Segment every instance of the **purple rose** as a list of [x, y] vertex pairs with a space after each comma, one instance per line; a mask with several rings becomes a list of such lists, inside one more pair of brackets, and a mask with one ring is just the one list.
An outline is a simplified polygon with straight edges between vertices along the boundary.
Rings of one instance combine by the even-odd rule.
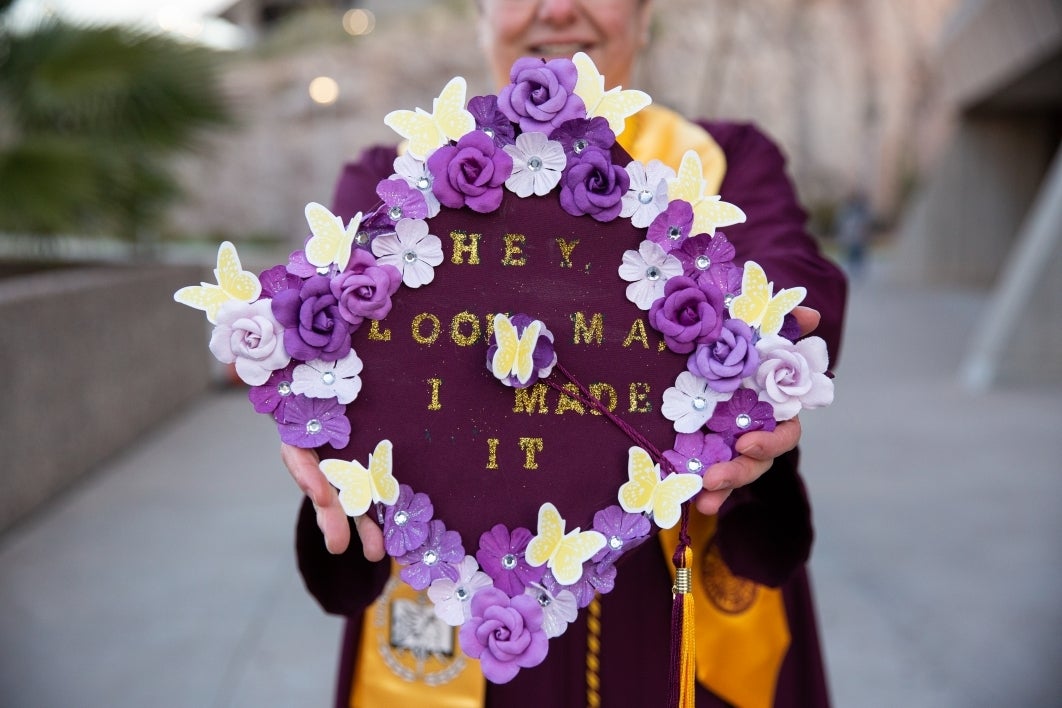
[[528, 595], [521, 595], [511, 598], [502, 591], [494, 587], [483, 589], [474, 595], [471, 602], [471, 618], [461, 627], [459, 635], [460, 646], [470, 657], [479, 659], [484, 676], [493, 683], [506, 683], [513, 679], [521, 668], [537, 666], [545, 659], [548, 648], [548, 638], [543, 628], [543, 610], [536, 599]]
[[560, 202], [565, 211], [574, 216], [588, 214], [598, 221], [607, 222], [618, 216], [622, 208], [622, 198], [629, 188], [630, 177], [624, 168], [612, 163], [610, 153], [600, 148], [589, 146], [568, 165], [563, 175], [561, 185]]
[[550, 135], [550, 139], [561, 143], [567, 159], [570, 161], [593, 145], [606, 151], [611, 149], [616, 139], [615, 135], [609, 126], [607, 119], [599, 116], [590, 119], [578, 118], [564, 122]]
[[481, 131], [473, 131], [460, 138], [456, 145], [445, 145], [431, 154], [427, 161], [427, 165], [434, 178], [432, 186], [433, 192], [442, 204], [452, 208], [467, 206], [474, 211], [486, 214], [497, 209], [502, 202], [504, 181], [511, 175], [513, 165], [511, 156], [496, 145], [488, 135]]
[[759, 353], [753, 343], [754, 332], [746, 323], [738, 319], [733, 318], [725, 321], [718, 337], [714, 342], [699, 344], [694, 352], [688, 358], [687, 367], [690, 372], [707, 380], [710, 387], [717, 392], [726, 393], [734, 391], [740, 386], [742, 379], [753, 374], [760, 361]]
[[318, 359], [325, 361], [335, 361], [345, 356], [350, 349], [350, 325], [342, 318], [337, 298], [331, 291], [329, 278], [317, 274], [307, 279], [299, 289], [291, 289], [280, 292], [272, 299], [272, 312], [284, 327], [284, 345], [291, 356], [302, 361]]
[[498, 107], [497, 95], [487, 95], [474, 97], [468, 101], [467, 110], [472, 114], [476, 124], [476, 128], [490, 136], [498, 147], [514, 144], [515, 140], [515, 130], [511, 122]]
[[290, 357], [284, 346], [283, 329], [274, 317], [269, 299], [265, 299], [250, 303], [230, 300], [221, 306], [216, 317], [217, 322], [209, 343], [209, 349], [220, 362], [228, 364], [234, 363], [237, 374], [247, 385], [256, 386], [266, 383], [272, 372], [288, 365]]
[[764, 336], [755, 346], [762, 360], [755, 374], [756, 385], [760, 389], [759, 400], [769, 402], [773, 406], [775, 418], [780, 421], [792, 418], [803, 408], [811, 409], [829, 405], [833, 401], [834, 390], [833, 381], [827, 376], [828, 358], [825, 342], [820, 337], [809, 337], [794, 343], [779, 336]]
[[402, 283], [402, 273], [390, 265], [378, 266], [375, 258], [367, 251], [358, 249], [354, 251], [346, 269], [331, 280], [330, 287], [332, 294], [337, 298], [339, 311], [344, 320], [356, 327], [366, 318], [376, 320], [385, 319], [391, 308], [391, 297]]
[[578, 76], [576, 67], [570, 59], [558, 58], [546, 62], [540, 59], [526, 57], [515, 61], [510, 73], [511, 84], [503, 88], [498, 95], [498, 108], [513, 122], [518, 124], [523, 132], [540, 132], [549, 136], [556, 127], [568, 120], [585, 116], [586, 110], [583, 100], [574, 93]]
[[665, 285], [663, 297], [654, 302], [649, 312], [650, 324], [662, 334], [669, 349], [679, 354], [687, 354], [693, 351], [697, 344], [714, 341], [720, 334], [723, 322], [724, 296], [714, 285], [702, 281], [698, 282], [684, 276], [670, 278]]
[[515, 596], [524, 592], [526, 586], [540, 581], [546, 570], [546, 566], [533, 567], [528, 564], [525, 558], [526, 547], [534, 535], [527, 528], [515, 528], [511, 532], [502, 524], [497, 524], [489, 531], [481, 535], [476, 559], [484, 571], [492, 578], [494, 585], [510, 596]]

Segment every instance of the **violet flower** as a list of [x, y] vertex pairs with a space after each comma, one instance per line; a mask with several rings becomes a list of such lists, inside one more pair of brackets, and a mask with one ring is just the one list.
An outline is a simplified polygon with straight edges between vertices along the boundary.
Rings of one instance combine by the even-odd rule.
[[419, 492], [415, 493], [409, 485], [399, 484], [399, 496], [396, 502], [385, 509], [383, 523], [384, 546], [388, 555], [394, 558], [400, 557], [423, 545], [429, 534], [429, 524], [435, 511], [428, 495]]
[[554, 347], [554, 335], [540, 322], [539, 334], [532, 353], [532, 368], [530, 376], [526, 381], [521, 381], [516, 373], [509, 371], [500, 374], [495, 368], [495, 358], [499, 348], [497, 333], [499, 326], [497, 318], [508, 319], [515, 331], [515, 338], [521, 339], [526, 329], [536, 320], [525, 314], [517, 314], [507, 318], [503, 314], [496, 315], [494, 329], [489, 340], [486, 356], [486, 367], [505, 385], [515, 388], [527, 388], [543, 378], [548, 377], [557, 361], [557, 357]]
[[533, 567], [528, 564], [525, 558], [526, 547], [534, 535], [527, 529], [518, 527], [510, 531], [502, 524], [497, 524], [489, 531], [481, 535], [476, 558], [482, 568], [494, 581], [494, 586], [500, 589], [510, 596], [515, 596], [523, 592], [526, 586], [540, 581], [546, 570], [546, 566]]
[[566, 121], [578, 117], [585, 117], [586, 109], [583, 100], [574, 93], [578, 76], [576, 67], [570, 59], [562, 58], [553, 59], [547, 62], [540, 59], [525, 57], [514, 62], [510, 74], [510, 84], [501, 89], [498, 95], [498, 109], [513, 122], [518, 124], [523, 132], [541, 132], [549, 136], [552, 131]]
[[209, 343], [209, 349], [220, 362], [227, 364], [235, 364], [235, 370], [240, 379], [249, 385], [256, 386], [265, 383], [272, 372], [287, 366], [291, 358], [284, 345], [284, 330], [273, 315], [270, 300], [266, 299], [250, 303], [232, 300], [221, 305], [216, 316], [216, 324]]
[[282, 291], [272, 299], [272, 312], [284, 327], [284, 345], [292, 357], [304, 361], [318, 359], [333, 361], [345, 355], [350, 350], [350, 326], [341, 316], [337, 299], [330, 290], [330, 278], [316, 274], [304, 281], [300, 288]]
[[286, 265], [278, 265], [262, 272], [259, 276], [259, 280], [262, 286], [261, 299], [270, 299], [283, 290], [296, 289], [301, 286], [302, 278], [291, 273]]
[[472, 556], [467, 556], [454, 566], [457, 574], [455, 579], [444, 577], [433, 580], [427, 591], [428, 598], [433, 602], [436, 616], [450, 626], [460, 626], [471, 617], [471, 600], [477, 592], [492, 586], [490, 577], [482, 572]]
[[536, 600], [542, 609], [543, 613], [542, 627], [547, 637], [552, 638], [562, 635], [570, 623], [574, 622], [578, 615], [578, 604], [574, 595], [562, 586], [557, 586], [553, 593], [541, 584], [532, 584], [525, 589], [524, 594]]
[[289, 257], [289, 261], [285, 267], [288, 273], [297, 277], [301, 280], [318, 274], [317, 268], [308, 261], [305, 255], [305, 251], [301, 249], [292, 252]]
[[734, 392], [729, 400], [719, 402], [706, 424], [709, 429], [722, 435], [727, 444], [732, 447], [737, 438], [746, 433], [758, 430], [773, 431], [776, 425], [771, 404], [757, 399], [757, 392], [744, 387]]
[[434, 178], [432, 188], [435, 195], [443, 205], [453, 208], [467, 206], [474, 211], [482, 213], [492, 212], [500, 206], [503, 196], [503, 186], [513, 170], [512, 157], [502, 149], [497, 147], [491, 138], [481, 131], [473, 131], [459, 138], [456, 145], [443, 145], [427, 158], [427, 165]]
[[435, 580], [441, 578], [458, 579], [459, 575], [456, 566], [465, 556], [460, 536], [456, 531], [446, 529], [445, 524], [440, 520], [434, 519], [429, 522], [427, 538], [423, 544], [396, 559], [400, 565], [404, 565], [400, 572], [400, 577], [415, 590], [425, 590]]
[[291, 387], [294, 366], [290, 364], [286, 367], [272, 372], [268, 380], [262, 385], [251, 387], [248, 392], [248, 397], [257, 413], [266, 414], [272, 414], [276, 421], [283, 421], [285, 417], [284, 411], [288, 401], [292, 400], [294, 393]]
[[614, 589], [617, 572], [615, 565], [611, 563], [600, 563], [586, 562], [583, 567], [583, 573], [575, 582], [569, 585], [561, 585], [550, 572], [543, 577], [543, 586], [553, 593], [557, 593], [564, 589], [570, 591], [574, 596], [578, 607], [582, 608], [588, 606], [597, 594], [606, 594]]
[[680, 433], [676, 435], [673, 449], [663, 452], [663, 456], [678, 473], [691, 473], [703, 476], [704, 470], [714, 464], [732, 459], [733, 453], [726, 441], [719, 435], [697, 430], [689, 433]]
[[649, 323], [663, 335], [668, 348], [679, 354], [687, 354], [693, 351], [698, 344], [714, 341], [722, 330], [725, 302], [722, 293], [710, 283], [695, 281], [683, 275], [668, 280], [664, 287], [663, 297], [654, 302], [649, 311]]
[[406, 152], [395, 159], [393, 165], [395, 172], [391, 175], [392, 179], [402, 179], [411, 187], [417, 189], [424, 198], [426, 206], [428, 219], [436, 216], [440, 210], [440, 203], [432, 191], [433, 177], [425, 162], [416, 158], [411, 154]]
[[484, 677], [495, 683], [506, 683], [514, 678], [521, 668], [528, 668], [539, 665], [547, 655], [549, 641], [543, 629], [543, 609], [534, 598], [522, 594], [511, 598], [497, 588], [486, 588], [476, 594], [471, 603], [471, 618], [460, 628], [459, 644], [468, 656], [479, 659]]
[[713, 390], [726, 393], [734, 391], [740, 386], [743, 379], [755, 373], [760, 361], [760, 355], [753, 343], [754, 333], [747, 323], [735, 318], [725, 320], [718, 337], [714, 342], [698, 345], [687, 361], [687, 367], [690, 372], [705, 379]]
[[656, 243], [669, 252], [680, 247], [685, 239], [690, 235], [694, 220], [694, 213], [693, 208], [688, 202], [681, 200], [674, 200], [669, 203], [666, 208], [656, 216], [648, 226], [647, 238]]
[[475, 96], [468, 101], [467, 109], [472, 115], [475, 121], [476, 129], [482, 131], [494, 140], [496, 146], [500, 148], [514, 143], [516, 135], [513, 124], [498, 107], [498, 100], [496, 95]]
[[672, 254], [682, 263], [684, 274], [698, 281], [706, 280], [714, 285], [726, 296], [738, 293], [741, 285], [742, 269], [734, 264], [735, 249], [722, 232], [717, 232], [714, 236], [701, 234], [688, 238]]
[[364, 250], [358, 249], [353, 252], [347, 268], [331, 279], [330, 286], [331, 292], [337, 299], [340, 316], [354, 327], [359, 326], [364, 319], [380, 320], [386, 317], [392, 306], [391, 297], [402, 283], [402, 274], [396, 267], [386, 264], [380, 265], [372, 254]]
[[622, 198], [629, 188], [629, 177], [625, 169], [612, 163], [610, 154], [603, 149], [591, 146], [587, 148], [570, 162], [561, 180], [560, 202], [563, 209], [574, 217], [587, 214], [600, 222], [608, 222], [618, 216], [622, 208]]
[[598, 564], [611, 564], [616, 562], [620, 556], [638, 546], [647, 539], [651, 529], [649, 519], [643, 514], [628, 513], [616, 504], [595, 512], [592, 528], [602, 534], [606, 539], [606, 545], [591, 560]]
[[289, 400], [284, 410], [284, 419], [278, 422], [278, 431], [283, 442], [302, 448], [315, 448], [327, 444], [338, 450], [344, 448], [348, 443], [351, 430], [350, 422], [345, 415], [345, 407], [333, 399], [318, 399], [297, 395]]
[[826, 374], [829, 363], [825, 341], [818, 337], [809, 337], [793, 343], [777, 335], [769, 335], [760, 339], [755, 348], [761, 357], [761, 362], [755, 373], [755, 381], [759, 390], [759, 399], [772, 404], [775, 418], [780, 421], [791, 419], [802, 409], [812, 409], [828, 405], [832, 402], [834, 394], [834, 383]]
[[551, 139], [560, 143], [569, 162], [575, 159], [589, 147], [596, 147], [609, 152], [616, 141], [616, 136], [609, 126], [607, 119], [600, 117], [588, 119], [581, 117], [566, 121], [558, 126], [550, 135]]
[[386, 214], [392, 223], [396, 223], [403, 218], [422, 219], [428, 217], [428, 208], [423, 194], [415, 187], [410, 185], [402, 178], [381, 180], [377, 185], [376, 192], [383, 202], [380, 212]]

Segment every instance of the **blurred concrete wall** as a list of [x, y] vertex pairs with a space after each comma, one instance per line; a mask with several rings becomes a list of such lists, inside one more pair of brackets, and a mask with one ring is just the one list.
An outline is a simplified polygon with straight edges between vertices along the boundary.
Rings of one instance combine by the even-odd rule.
[[180, 409], [208, 387], [212, 375], [206, 319], [172, 301], [172, 293], [181, 286], [201, 282], [205, 273], [198, 267], [166, 267], [136, 268], [99, 266], [90, 268], [68, 268], [0, 280], [0, 365], [5, 377], [5, 390], [0, 409], [0, 438], [3, 442], [0, 481], [0, 533], [37, 506], [47, 503], [80, 476]]

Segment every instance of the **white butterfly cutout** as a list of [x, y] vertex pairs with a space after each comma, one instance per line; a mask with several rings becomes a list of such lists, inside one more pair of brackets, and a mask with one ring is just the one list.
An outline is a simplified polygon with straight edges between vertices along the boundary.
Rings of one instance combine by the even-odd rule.
[[496, 314], [493, 323], [494, 332], [497, 338], [498, 348], [492, 359], [492, 372], [496, 378], [503, 381], [514, 374], [521, 385], [527, 383], [534, 371], [533, 354], [543, 323], [535, 319], [525, 329], [522, 336], [517, 336], [517, 329], [505, 314]]
[[525, 558], [530, 565], [536, 567], [546, 564], [560, 585], [571, 585], [578, 581], [582, 574], [582, 565], [606, 545], [606, 539], [601, 533], [591, 530], [582, 532], [578, 527], [565, 535], [566, 522], [552, 503], [547, 502], [540, 507], [538, 518], [538, 533], [529, 543], [525, 552]]
[[261, 284], [258, 277], [253, 273], [243, 269], [235, 247], [231, 242], [225, 241], [219, 247], [216, 266], [214, 273], [217, 284], [203, 282], [199, 285], [182, 287], [174, 293], [174, 301], [204, 311], [210, 323], [216, 324], [216, 316], [221, 306], [229, 301], [254, 302], [261, 294]]
[[423, 160], [432, 152], [451, 140], [456, 140], [475, 129], [475, 119], [465, 107], [467, 84], [463, 77], [457, 76], [448, 82], [438, 97], [433, 100], [432, 114], [418, 107], [412, 111], [403, 109], [390, 112], [384, 118], [384, 123], [408, 140], [407, 152], [417, 158]]
[[320, 469], [331, 484], [340, 490], [339, 501], [346, 514], [352, 517], [363, 515], [373, 503], [394, 504], [399, 497], [399, 485], [392, 473], [392, 443], [386, 439], [379, 442], [369, 457], [367, 468], [356, 461], [348, 461], [336, 459], [325, 459], [320, 462]]
[[305, 215], [312, 234], [305, 247], [307, 261], [318, 268], [330, 268], [334, 263], [341, 272], [346, 267], [350, 259], [354, 241], [362, 219], [362, 213], [358, 212], [345, 227], [341, 218], [335, 215], [327, 208], [317, 202], [309, 202], [305, 208]]
[[706, 233], [714, 235], [716, 228], [742, 223], [746, 220], [746, 216], [740, 208], [733, 204], [721, 200], [720, 195], [706, 195], [706, 181], [703, 176], [703, 167], [699, 156], [694, 150], [688, 150], [683, 157], [676, 177], [668, 179], [668, 198], [670, 202], [678, 199], [690, 203], [694, 211], [694, 219], [691, 235]]
[[763, 268], [755, 261], [746, 261], [743, 270], [741, 293], [732, 300], [729, 310], [732, 316], [746, 322], [750, 327], [758, 328], [761, 336], [773, 335], [779, 332], [783, 324], [785, 315], [792, 311], [806, 296], [806, 288], [800, 287], [779, 290], [777, 294], [773, 294], [773, 283], [768, 281]]
[[587, 112], [587, 118], [600, 117], [606, 118], [610, 128], [617, 137], [624, 131], [626, 118], [636, 113], [650, 104], [652, 100], [650, 96], [644, 92], [632, 89], [625, 90], [618, 86], [606, 91], [604, 87], [604, 77], [597, 69], [591, 58], [585, 52], [578, 52], [572, 57], [577, 69], [577, 81], [574, 91], [584, 102]]
[[628, 473], [629, 481], [620, 486], [618, 497], [621, 507], [629, 513], [650, 513], [655, 523], [661, 528], [671, 528], [680, 520], [682, 504], [694, 496], [702, 487], [703, 481], [700, 476], [690, 473], [673, 473], [661, 480], [659, 464], [655, 464], [649, 454], [642, 448], [634, 446], [629, 449], [628, 464]]

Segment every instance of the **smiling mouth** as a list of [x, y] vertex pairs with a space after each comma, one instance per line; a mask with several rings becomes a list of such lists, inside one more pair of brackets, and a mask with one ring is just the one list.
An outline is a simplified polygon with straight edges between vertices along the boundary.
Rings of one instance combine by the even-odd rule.
[[530, 53], [535, 56], [546, 58], [551, 58], [562, 57], [569, 58], [576, 53], [581, 51], [589, 53], [593, 45], [587, 43], [573, 42], [566, 43], [559, 43], [541, 44], [530, 47]]

